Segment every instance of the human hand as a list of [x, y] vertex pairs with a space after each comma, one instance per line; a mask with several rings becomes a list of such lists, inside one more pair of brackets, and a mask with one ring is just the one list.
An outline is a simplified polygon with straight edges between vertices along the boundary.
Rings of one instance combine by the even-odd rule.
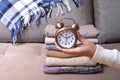
[[83, 37], [81, 36], [79, 32], [78, 31], [77, 36], [78, 40], [83, 44], [80, 46], [76, 45], [76, 47], [68, 49], [65, 49], [60, 47], [55, 43], [58, 49], [63, 52], [67, 54], [72, 54], [80, 56], [86, 56], [92, 58], [96, 50], [96, 45], [93, 43], [87, 40]]

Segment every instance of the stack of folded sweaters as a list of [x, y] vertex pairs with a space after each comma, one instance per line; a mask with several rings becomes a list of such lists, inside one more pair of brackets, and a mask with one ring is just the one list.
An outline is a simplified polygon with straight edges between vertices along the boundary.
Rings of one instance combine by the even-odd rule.
[[[99, 64], [95, 62], [92, 62], [89, 57], [82, 56], [82, 57], [77, 56], [73, 54], [66, 54], [62, 52], [57, 49], [54, 43], [55, 41], [55, 34], [56, 30], [54, 25], [48, 25], [47, 27], [46, 25], [45, 32], [45, 36], [46, 34], [45, 41], [45, 53], [46, 57], [45, 61], [44, 72], [47, 73], [51, 74], [60, 73], [84, 73], [88, 74], [91, 73], [95, 73], [102, 72], [102, 66]], [[87, 39], [91, 41], [96, 44], [98, 43], [98, 41], [97, 37], [99, 33], [94, 27], [93, 25], [84, 25], [86, 26], [81, 26], [79, 32], [80, 30], [81, 35], [85, 37]], [[79, 40], [77, 43], [78, 44], [80, 44]]]

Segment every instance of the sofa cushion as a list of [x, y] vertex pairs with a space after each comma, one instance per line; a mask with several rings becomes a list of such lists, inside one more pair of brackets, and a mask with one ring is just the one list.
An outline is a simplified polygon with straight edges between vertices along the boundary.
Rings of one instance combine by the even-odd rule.
[[[1, 58], [0, 56], [0, 80], [89, 80], [87, 79], [92, 80], [109, 80], [120, 79], [120, 69], [117, 69], [106, 66], [104, 66], [104, 71], [103, 73], [93, 74], [68, 74], [70, 73], [62, 74], [46, 74], [43, 72], [43, 68], [45, 63], [45, 54], [43, 52], [45, 51], [41, 51], [41, 55], [27, 54], [23, 54], [19, 53], [15, 54], [14, 53], [12, 54], [8, 52], [7, 52], [5, 56], [4, 54]], [[107, 48], [113, 49], [114, 48], [118, 49], [119, 48], [120, 50], [120, 44], [104, 44], [104, 47]], [[24, 48], [26, 47], [23, 47], [27, 45], [31, 46], [31, 44], [27, 43], [28, 44], [23, 45], [25, 44], [19, 44]], [[37, 45], [42, 45], [38, 43], [37, 43]], [[39, 47], [36, 48], [40, 49]]]
[[42, 69], [40, 61], [41, 61], [40, 58], [41, 57], [37, 55], [25, 54], [9, 54], [2, 56], [0, 59], [0, 80], [39, 80], [41, 78], [40, 75], [40, 70]]
[[[52, 12], [51, 18], [48, 18], [48, 23], [46, 23], [45, 18], [42, 18], [41, 24], [38, 26], [35, 25], [35, 21], [34, 20], [31, 24], [31, 26], [29, 26], [26, 30], [22, 32], [20, 36], [18, 36], [18, 42], [44, 42], [45, 37], [44, 32], [44, 28], [45, 28], [47, 24], [54, 24], [60, 19], [65, 17], [69, 17], [75, 19], [77, 23], [78, 22], [81, 25], [88, 24], [92, 24], [93, 22], [93, 16], [92, 12], [93, 14], [92, 4], [92, 0], [84, 0], [84, 4], [82, 5], [81, 5], [78, 9], [75, 5], [72, 0], [68, 0], [70, 4], [70, 6], [72, 9], [73, 10], [69, 13], [67, 13], [67, 9], [66, 11], [65, 7], [62, 7], [65, 9], [63, 9], [65, 14], [64, 15], [60, 15], [57, 17], [55, 16], [57, 12], [57, 10], [56, 12], [57, 8], [54, 8]], [[10, 40], [10, 34], [11, 34], [7, 28], [2, 24], [0, 22], [0, 41], [5, 42], [9, 42]]]
[[7, 49], [9, 48], [10, 44], [8, 43], [0, 43], [0, 56], [5, 54]]
[[[103, 73], [93, 74], [83, 74], [85, 75], [81, 74], [68, 74], [70, 73], [62, 74], [46, 74], [43, 72], [43, 68], [45, 63], [45, 59], [46, 59], [44, 52], [44, 49], [40, 48], [43, 47], [44, 47], [44, 44], [36, 43], [38, 44], [25, 43], [27, 44], [19, 44], [18, 47], [25, 48], [29, 48], [25, 50], [20, 52], [21, 53], [14, 54], [16, 53], [12, 53], [8, 51], [7, 50], [6, 54], [0, 57], [0, 80], [68, 80], [66, 79], [73, 80], [89, 80], [87, 79], [92, 80], [114, 80], [116, 77], [116, 79], [120, 79], [120, 69], [111, 68], [111, 67], [104, 66], [104, 71]], [[115, 43], [117, 44], [102, 44], [102, 46], [105, 46], [103, 47], [111, 49], [115, 48], [120, 50], [120, 43]], [[38, 55], [34, 54], [28, 50], [30, 50], [34, 52], [34, 51], [31, 46], [33, 46], [35, 49], [35, 45], [37, 49], [35, 50], [40, 49], [42, 49], [42, 51], [40, 51], [40, 53], [42, 55]], [[16, 45], [14, 49], [17, 49], [18, 51], [17, 47]], [[38, 46], [40, 45], [40, 47]], [[22, 50], [21, 48], [20, 50]], [[16, 50], [15, 52], [17, 52]], [[12, 45], [11, 46], [12, 48]], [[28, 53], [29, 52], [31, 53]], [[26, 54], [27, 53], [29, 54]]]
[[43, 48], [43, 44], [33, 43], [25, 43], [12, 45], [9, 43], [9, 49], [8, 47], [5, 53], [6, 54], [27, 54], [32, 55], [30, 54], [37, 55], [41, 55], [41, 52]]
[[110, 44], [99, 44], [102, 46], [107, 49], [116, 49], [120, 51], [120, 43], [112, 43]]
[[94, 0], [95, 17], [95, 24], [96, 28], [100, 31], [100, 34], [98, 38], [100, 43], [107, 43], [116, 42], [120, 42], [120, 30], [119, 32], [120, 28], [120, 0], [113, 0], [115, 1], [111, 0]]

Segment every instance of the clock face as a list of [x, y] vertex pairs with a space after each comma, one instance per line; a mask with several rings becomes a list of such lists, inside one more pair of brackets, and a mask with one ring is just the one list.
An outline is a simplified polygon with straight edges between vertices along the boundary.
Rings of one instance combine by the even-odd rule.
[[63, 30], [59, 32], [56, 38], [57, 42], [59, 45], [60, 46], [64, 48], [69, 48], [73, 47], [76, 42], [76, 37], [74, 33], [72, 31], [68, 30]]

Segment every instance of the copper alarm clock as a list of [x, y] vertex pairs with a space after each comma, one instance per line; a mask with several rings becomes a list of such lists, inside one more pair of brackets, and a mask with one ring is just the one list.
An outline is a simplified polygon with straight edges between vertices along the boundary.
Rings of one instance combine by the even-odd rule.
[[[58, 30], [56, 32], [55, 36], [55, 40], [58, 45], [59, 46], [63, 48], [73, 48], [75, 46], [77, 39], [77, 30], [79, 30], [79, 28], [78, 24], [75, 22], [76, 21], [71, 18], [64, 18], [62, 19], [58, 22], [57, 22], [55, 26]], [[68, 26], [66, 25], [62, 22], [64, 20], [72, 20], [73, 24], [72, 24]]]

